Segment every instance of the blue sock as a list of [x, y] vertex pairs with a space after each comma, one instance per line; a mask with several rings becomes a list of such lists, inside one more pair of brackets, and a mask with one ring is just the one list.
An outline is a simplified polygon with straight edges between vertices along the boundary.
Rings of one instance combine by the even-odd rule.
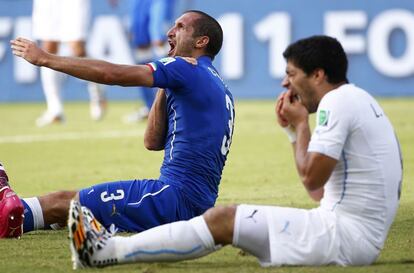
[[24, 206], [24, 216], [23, 231], [26, 233], [34, 230], [34, 225], [33, 214], [31, 209], [24, 199], [21, 199], [22, 202]]
[[24, 207], [24, 216], [25, 216], [23, 224], [23, 230], [25, 233], [31, 231], [40, 229], [44, 229], [44, 225], [43, 212], [38, 198], [34, 197], [32, 198], [26, 198], [22, 199], [22, 200]]

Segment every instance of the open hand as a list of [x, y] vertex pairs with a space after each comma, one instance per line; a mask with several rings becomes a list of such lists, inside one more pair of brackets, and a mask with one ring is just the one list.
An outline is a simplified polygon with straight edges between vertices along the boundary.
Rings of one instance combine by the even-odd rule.
[[12, 52], [14, 55], [20, 57], [33, 64], [36, 65], [40, 66], [44, 60], [47, 55], [47, 53], [38, 47], [35, 42], [29, 40], [24, 38], [20, 37], [10, 41]]

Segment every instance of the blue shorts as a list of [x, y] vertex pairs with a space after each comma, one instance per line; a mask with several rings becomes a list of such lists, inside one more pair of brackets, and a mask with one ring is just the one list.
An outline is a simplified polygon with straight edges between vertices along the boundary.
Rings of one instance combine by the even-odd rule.
[[177, 221], [190, 219], [196, 216], [201, 215], [204, 211], [192, 205], [185, 197], [178, 188], [158, 180], [138, 180], [122, 181], [99, 184], [91, 187], [83, 189], [79, 192], [80, 203], [90, 209], [98, 220], [106, 227], [108, 227], [113, 224], [121, 231], [140, 232], [156, 226]]
[[167, 25], [169, 28], [172, 9], [172, 5], [167, 0], [134, 0], [133, 3], [131, 19], [131, 29], [132, 45], [136, 47], [143, 46], [148, 46], [155, 41], [165, 41], [166, 37]]

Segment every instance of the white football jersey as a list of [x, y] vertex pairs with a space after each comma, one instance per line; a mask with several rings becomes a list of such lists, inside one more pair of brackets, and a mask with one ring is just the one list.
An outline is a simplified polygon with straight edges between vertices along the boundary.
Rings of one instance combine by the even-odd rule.
[[391, 123], [375, 99], [365, 91], [351, 84], [345, 84], [336, 89], [329, 92], [322, 98], [317, 111], [316, 127], [314, 131], [308, 148], [308, 152], [317, 152], [338, 160], [336, 167], [324, 187], [324, 195], [321, 201], [321, 207], [327, 210], [334, 211], [338, 216], [342, 216], [361, 226], [361, 231], [367, 239], [377, 247], [382, 248], [390, 226], [395, 216], [399, 201], [400, 188], [402, 179], [402, 161], [398, 141]]

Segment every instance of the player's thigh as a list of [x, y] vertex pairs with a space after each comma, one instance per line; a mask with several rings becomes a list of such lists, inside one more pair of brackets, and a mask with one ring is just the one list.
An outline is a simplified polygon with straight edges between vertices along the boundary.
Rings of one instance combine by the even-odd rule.
[[174, 221], [187, 219], [192, 217], [191, 211], [191, 207], [181, 194], [177, 189], [158, 180], [134, 180], [130, 181], [123, 181], [100, 184], [81, 190], [79, 194], [81, 204], [90, 208], [100, 222], [107, 227], [113, 224], [121, 230], [139, 232], [150, 228], [156, 226]]
[[267, 212], [271, 258], [271, 265], [277, 266], [284, 265], [312, 265], [339, 264], [339, 251], [340, 243], [337, 237], [337, 221], [336, 216], [333, 212], [320, 209], [314, 209], [310, 210], [281, 207], [268, 207]]
[[267, 206], [251, 205], [242, 205], [237, 206], [234, 223], [233, 238], [233, 245], [238, 247], [255, 256], [262, 262], [270, 262], [270, 250], [267, 213]]

